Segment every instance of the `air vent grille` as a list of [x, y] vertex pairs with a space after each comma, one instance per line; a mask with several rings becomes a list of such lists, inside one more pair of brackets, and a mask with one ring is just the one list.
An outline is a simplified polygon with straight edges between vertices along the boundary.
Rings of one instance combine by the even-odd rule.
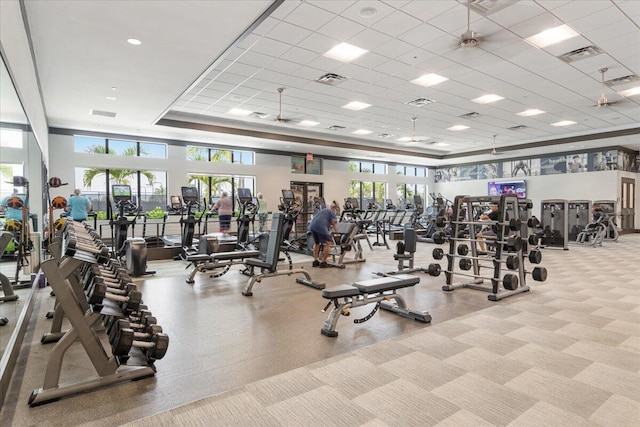
[[338, 125], [333, 125], [328, 127], [329, 130], [341, 130], [346, 129], [346, 127]]
[[506, 129], [511, 130], [515, 130], [513, 131], [525, 129], [528, 127], [525, 125], [515, 125], [517, 126], [513, 126]]
[[405, 103], [406, 105], [410, 105], [418, 108], [429, 104], [435, 103], [436, 101], [430, 99], [424, 98], [419, 98]]
[[[498, 11], [506, 8], [512, 5], [519, 0], [471, 0], [470, 5], [471, 10], [472, 10], [483, 16], [487, 16], [492, 14]], [[464, 3], [466, 7], [467, 2], [463, 0], [459, 0], [460, 3]]]
[[640, 80], [640, 77], [634, 74], [630, 75], [629, 75], [612, 79], [605, 81], [606, 85], [611, 87], [612, 86], [629, 83], [635, 81]]
[[559, 56], [558, 58], [568, 63], [575, 62], [575, 61], [598, 55], [602, 53], [602, 50], [596, 46], [592, 45], [584, 47], [566, 53]]
[[480, 114], [476, 112], [469, 112], [471, 113], [464, 114], [459, 117], [464, 118], [468, 118], [466, 119], [476, 118], [480, 116]]
[[90, 110], [90, 115], [107, 117], [114, 118], [117, 116], [117, 113], [113, 112], [97, 110]]
[[347, 79], [346, 77], [333, 73], [327, 73], [323, 75], [314, 80], [316, 82], [329, 85], [336, 85]]

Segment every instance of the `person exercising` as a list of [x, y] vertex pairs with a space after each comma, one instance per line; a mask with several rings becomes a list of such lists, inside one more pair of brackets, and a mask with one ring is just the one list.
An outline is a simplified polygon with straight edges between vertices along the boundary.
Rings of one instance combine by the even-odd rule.
[[228, 192], [222, 192], [221, 198], [214, 205], [211, 209], [211, 211], [218, 210], [218, 215], [220, 227], [220, 232], [226, 237], [230, 230], [230, 225], [231, 219], [233, 212], [233, 202], [228, 196]]
[[[313, 267], [328, 268], [327, 260], [333, 240], [330, 230], [337, 224], [337, 216], [331, 208], [325, 208], [320, 210], [314, 215], [309, 227], [314, 240], [313, 255], [314, 256]], [[319, 261], [320, 251], [320, 246], [324, 244], [322, 255], [322, 262]]]
[[258, 208], [257, 212], [259, 223], [259, 233], [266, 231], [266, 225], [268, 217], [268, 211], [267, 202], [263, 198], [262, 192], [257, 194], [258, 204]]
[[66, 209], [71, 217], [75, 221], [83, 221], [87, 219], [87, 215], [92, 209], [91, 203], [89, 199], [81, 194], [81, 190], [76, 188], [73, 195], [69, 198]]
[[[486, 252], [486, 249], [484, 240], [496, 240], [497, 236], [498, 229], [498, 225], [496, 224], [500, 219], [500, 213], [498, 203], [492, 202], [494, 203], [490, 203], [490, 212], [487, 214], [482, 214], [480, 218], [481, 221], [490, 221], [494, 222], [490, 227], [477, 233], [476, 237], [478, 242], [479, 247], [481, 252]], [[508, 213], [506, 219], [508, 222]]]

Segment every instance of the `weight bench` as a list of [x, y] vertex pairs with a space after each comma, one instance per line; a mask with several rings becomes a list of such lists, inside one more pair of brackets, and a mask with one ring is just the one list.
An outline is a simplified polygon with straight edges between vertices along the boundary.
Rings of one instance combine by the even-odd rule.
[[[342, 285], [322, 290], [322, 296], [330, 300], [322, 311], [325, 312], [333, 303], [333, 307], [320, 332], [329, 337], [336, 337], [339, 333], [335, 330], [337, 322], [341, 315], [350, 316], [349, 308], [364, 306], [372, 303], [376, 304], [372, 311], [366, 316], [360, 319], [355, 319], [353, 323], [362, 323], [372, 318], [380, 307], [405, 317], [427, 323], [431, 322], [431, 317], [427, 311], [417, 311], [408, 307], [403, 297], [395, 293], [399, 289], [413, 286], [420, 282], [420, 278], [406, 274], [397, 275], [354, 282], [353, 285]], [[394, 299], [394, 303], [387, 302]]]
[[219, 277], [227, 273], [232, 265], [243, 263], [243, 260], [249, 258], [258, 258], [262, 253], [258, 250], [245, 250], [241, 251], [220, 252], [209, 254], [197, 254], [187, 256], [186, 260], [193, 264], [194, 268], [189, 275], [185, 282], [192, 284], [195, 276], [198, 272], [205, 273], [212, 270], [223, 269], [211, 275], [212, 278]]

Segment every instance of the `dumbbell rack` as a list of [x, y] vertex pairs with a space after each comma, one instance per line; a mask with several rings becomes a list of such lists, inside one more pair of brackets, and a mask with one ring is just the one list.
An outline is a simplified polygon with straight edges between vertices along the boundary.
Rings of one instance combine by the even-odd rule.
[[[43, 262], [41, 268], [56, 296], [56, 304], [66, 317], [71, 325], [70, 329], [62, 334], [50, 353], [46, 368], [43, 387], [32, 392], [28, 402], [31, 407], [57, 400], [62, 397], [99, 388], [123, 381], [146, 378], [155, 375], [155, 367], [151, 365], [122, 365], [115, 356], [108, 354], [96, 330], [100, 328], [103, 314], [81, 303], [85, 296], [78, 298], [77, 290], [78, 283], [69, 280], [79, 269], [88, 264], [103, 263], [109, 261], [103, 257], [102, 249], [97, 246], [93, 247], [85, 242], [78, 243], [73, 247], [63, 241], [61, 250], [66, 255], [61, 261], [53, 258]], [[61, 384], [60, 379], [64, 355], [76, 340], [81, 343], [95, 370], [98, 375], [79, 381]]]
[[[522, 239], [520, 226], [510, 234], [509, 221], [507, 217], [507, 211], [519, 212], [518, 197], [503, 195], [499, 197], [483, 196], [455, 196], [452, 217], [460, 220], [451, 222], [451, 235], [455, 237], [449, 240], [449, 251], [447, 258], [446, 285], [441, 288], [445, 291], [451, 291], [461, 288], [467, 288], [489, 292], [488, 299], [492, 301], [497, 301], [521, 293], [529, 291], [530, 287], [526, 285]], [[467, 221], [461, 219], [465, 214], [469, 215], [473, 212], [474, 204], [480, 203], [498, 203], [500, 215], [497, 227], [496, 246], [493, 264], [493, 275], [489, 277], [481, 275], [478, 249], [476, 236], [481, 229], [481, 225], [471, 219]], [[459, 237], [468, 224], [469, 228], [469, 237], [468, 241], [471, 254], [468, 258], [472, 263], [472, 268], [468, 275], [463, 271], [456, 271], [456, 269], [462, 270], [456, 261], [461, 255], [457, 252], [458, 246], [465, 240]], [[518, 259], [517, 266], [513, 273], [503, 274], [503, 266], [505, 265], [507, 256], [514, 256]], [[455, 275], [471, 276], [473, 280], [469, 282], [459, 283], [452, 283]], [[510, 282], [512, 289], [500, 289], [500, 283], [506, 285], [505, 281], [516, 277], [517, 283]], [[511, 239], [514, 243], [513, 248], [508, 246], [505, 239]], [[492, 282], [490, 286], [486, 285], [488, 281]]]

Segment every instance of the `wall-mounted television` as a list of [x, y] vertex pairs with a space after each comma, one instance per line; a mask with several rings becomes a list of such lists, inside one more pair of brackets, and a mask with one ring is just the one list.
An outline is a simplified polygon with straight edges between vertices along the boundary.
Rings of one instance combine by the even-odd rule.
[[500, 196], [504, 194], [509, 195], [514, 195], [521, 199], [527, 199], [526, 182], [522, 180], [520, 181], [514, 181], [492, 182], [488, 182], [488, 195], [493, 196]]

